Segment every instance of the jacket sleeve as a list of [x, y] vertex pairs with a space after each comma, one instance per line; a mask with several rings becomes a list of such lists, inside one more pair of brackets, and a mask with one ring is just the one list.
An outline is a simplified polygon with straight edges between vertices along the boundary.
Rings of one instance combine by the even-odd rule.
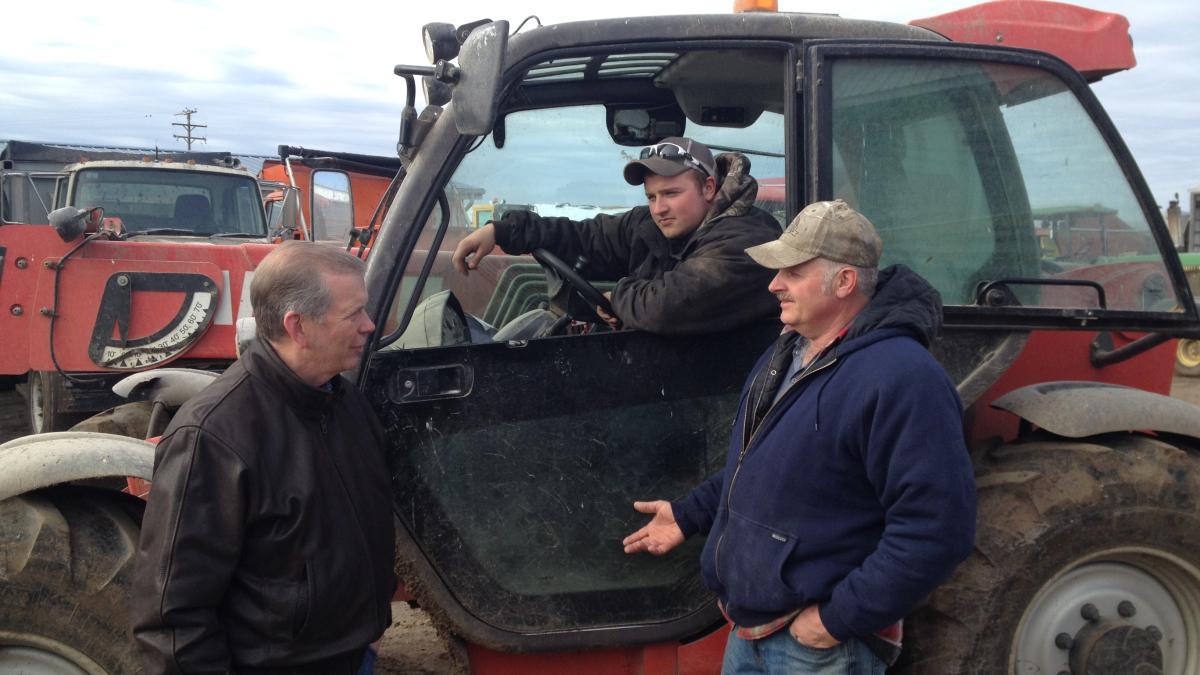
[[622, 278], [613, 290], [612, 305], [624, 326], [659, 334], [671, 335], [696, 334], [732, 328], [777, 313], [777, 301], [766, 289], [774, 272], [758, 265], [743, 250], [778, 236], [778, 232], [764, 227], [742, 228], [746, 223], [742, 218], [730, 218], [712, 225], [723, 231], [703, 234], [704, 240], [675, 267], [656, 279]]
[[678, 526], [686, 538], [698, 533], [707, 534], [712, 527], [718, 508], [725, 473], [723, 469], [708, 478], [685, 497], [672, 503], [672, 512]]
[[886, 392], [874, 391], [866, 405], [874, 411], [864, 423], [864, 460], [869, 478], [885, 511], [884, 529], [877, 549], [833, 588], [832, 597], [818, 608], [826, 629], [837, 639], [869, 635], [900, 620], [941, 583], [972, 552], [975, 532], [976, 504], [973, 470], [963, 437], [961, 405], [949, 379], [930, 355], [914, 343], [910, 348], [921, 351], [923, 364], [906, 363], [906, 375], [887, 378], [894, 383], [902, 379], [905, 385]]
[[146, 674], [230, 673], [231, 659], [225, 632], [216, 610], [223, 598], [240, 555], [247, 498], [245, 465], [235, 452], [195, 427], [180, 427], [158, 445], [152, 487], [142, 526], [136, 562], [132, 608], [133, 632], [142, 654]]
[[510, 211], [494, 223], [497, 243], [506, 252], [512, 254], [528, 253], [537, 248], [545, 248], [571, 266], [581, 254], [589, 260], [583, 275], [595, 279], [616, 280], [628, 274], [634, 232], [635, 210], [614, 215], [600, 214], [593, 218], [578, 221], [557, 217], [543, 217], [528, 211]]

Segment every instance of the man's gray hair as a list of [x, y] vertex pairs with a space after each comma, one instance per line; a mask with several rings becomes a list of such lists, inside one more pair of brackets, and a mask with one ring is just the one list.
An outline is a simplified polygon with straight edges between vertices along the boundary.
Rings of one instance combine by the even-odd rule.
[[283, 320], [287, 312], [295, 312], [322, 320], [333, 301], [324, 275], [352, 275], [361, 278], [366, 267], [362, 260], [336, 247], [301, 241], [287, 241], [279, 245], [263, 259], [256, 269], [250, 287], [250, 301], [255, 319], [257, 336], [268, 341], [279, 341], [287, 336]]
[[856, 271], [857, 277], [857, 291], [869, 299], [874, 296], [878, 279], [878, 269], [874, 267], [860, 267], [820, 258], [824, 266], [822, 291], [827, 294], [832, 293], [834, 278], [839, 270], [847, 267]]

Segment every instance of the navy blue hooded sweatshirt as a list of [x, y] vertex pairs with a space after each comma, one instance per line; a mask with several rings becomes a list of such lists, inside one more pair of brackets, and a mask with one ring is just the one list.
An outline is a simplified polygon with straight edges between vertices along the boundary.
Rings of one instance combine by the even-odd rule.
[[683, 534], [708, 533], [701, 560], [703, 576], [737, 626], [757, 626], [816, 603], [825, 628], [840, 642], [854, 636], [863, 640], [905, 616], [968, 556], [973, 547], [976, 505], [973, 472], [964, 442], [961, 403], [952, 382], [926, 348], [941, 326], [941, 303], [936, 291], [910, 269], [898, 265], [881, 271], [875, 296], [852, 323], [846, 335], [809, 367], [773, 406], [772, 370], [785, 373], [795, 334], [787, 333], [760, 360], [743, 391], [726, 467], [672, 506]]

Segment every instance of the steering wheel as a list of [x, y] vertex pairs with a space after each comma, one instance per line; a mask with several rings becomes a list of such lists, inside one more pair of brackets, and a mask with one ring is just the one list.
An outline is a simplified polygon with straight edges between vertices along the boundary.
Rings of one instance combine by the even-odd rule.
[[[545, 270], [551, 287], [554, 281], [569, 284], [571, 292], [567, 302], [566, 312], [571, 318], [592, 323], [606, 323], [594, 310], [598, 306], [608, 315], [615, 315], [611, 303], [601, 292], [585, 279], [571, 266], [544, 248], [539, 248], [532, 251], [532, 255]], [[575, 298], [579, 302], [571, 302]]]

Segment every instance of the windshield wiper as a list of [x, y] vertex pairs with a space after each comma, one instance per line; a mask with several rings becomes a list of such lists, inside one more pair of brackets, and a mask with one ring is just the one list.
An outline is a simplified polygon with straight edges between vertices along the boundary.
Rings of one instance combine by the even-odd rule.
[[243, 232], [228, 232], [226, 233], [217, 233], [210, 235], [210, 238], [241, 238], [264, 239], [268, 236], [265, 234], [259, 234]]
[[176, 228], [153, 228], [145, 230], [130, 230], [125, 233], [126, 238], [134, 236], [147, 235], [173, 235], [196, 236], [203, 236], [193, 230]]
[[784, 153], [731, 146], [727, 146], [708, 144], [706, 145], [712, 150], [718, 150], [728, 152], [739, 152], [748, 155], [756, 155], [770, 157], [781, 158], [785, 157]]

